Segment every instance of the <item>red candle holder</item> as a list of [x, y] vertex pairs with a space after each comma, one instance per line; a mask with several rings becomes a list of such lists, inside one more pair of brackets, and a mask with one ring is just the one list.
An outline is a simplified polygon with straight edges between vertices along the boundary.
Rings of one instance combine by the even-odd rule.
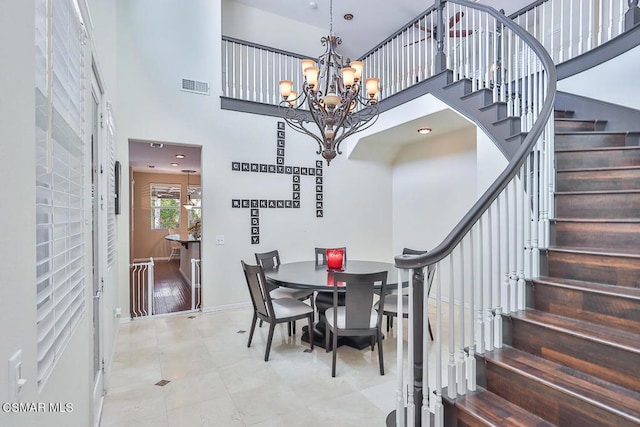
[[326, 249], [327, 263], [327, 267], [329, 270], [342, 271], [343, 267], [344, 255], [344, 250], [341, 248], [337, 248], [333, 249]]

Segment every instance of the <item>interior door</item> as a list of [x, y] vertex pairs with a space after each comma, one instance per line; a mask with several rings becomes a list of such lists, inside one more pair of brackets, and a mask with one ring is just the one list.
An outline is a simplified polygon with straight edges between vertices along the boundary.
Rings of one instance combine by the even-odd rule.
[[96, 75], [92, 73], [91, 121], [92, 197], [92, 261], [93, 270], [92, 274], [93, 292], [93, 366], [92, 370], [94, 383], [93, 395], [94, 409], [94, 425], [99, 425], [105, 392], [104, 383], [103, 326], [101, 321], [103, 312], [104, 263], [102, 259], [105, 246], [101, 235], [102, 229], [101, 224], [105, 203], [102, 183], [101, 148], [101, 138], [100, 138], [102, 98]]

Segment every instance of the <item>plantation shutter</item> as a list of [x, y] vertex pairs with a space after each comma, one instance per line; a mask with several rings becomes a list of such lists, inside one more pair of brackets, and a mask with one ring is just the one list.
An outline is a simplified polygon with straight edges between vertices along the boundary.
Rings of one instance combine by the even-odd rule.
[[39, 386], [45, 381], [63, 351], [85, 310], [86, 287], [85, 250], [86, 233], [91, 231], [84, 223], [83, 197], [87, 183], [84, 178], [85, 159], [84, 154], [83, 110], [84, 58], [83, 50], [84, 27], [76, 4], [68, 0], [36, 0], [36, 236], [37, 350], [37, 376]]
[[108, 193], [107, 195], [108, 199], [107, 205], [108, 209], [107, 218], [107, 256], [108, 268], [110, 269], [114, 266], [116, 258], [116, 226], [115, 203], [115, 195], [116, 181], [119, 177], [116, 176], [115, 169], [116, 158], [115, 153], [115, 126], [110, 105], [108, 105], [107, 124], [106, 128], [107, 130], [107, 145], [109, 166]]

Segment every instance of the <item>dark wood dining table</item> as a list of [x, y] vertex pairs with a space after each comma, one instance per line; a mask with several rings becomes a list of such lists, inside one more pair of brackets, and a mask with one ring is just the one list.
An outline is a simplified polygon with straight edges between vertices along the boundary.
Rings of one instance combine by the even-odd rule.
[[[327, 293], [333, 291], [335, 284], [333, 271], [329, 271], [326, 265], [320, 265], [313, 261], [300, 261], [302, 262], [284, 263], [273, 269], [265, 270], [265, 276], [269, 284], [298, 289], [310, 289]], [[398, 288], [398, 271], [392, 263], [369, 261], [350, 260], [344, 264], [342, 271], [349, 273], [371, 273], [383, 271], [387, 271], [387, 283], [386, 288], [387, 292]], [[325, 344], [324, 337], [325, 325], [323, 311], [319, 312], [319, 319], [314, 331], [314, 344], [324, 348]], [[360, 349], [370, 346], [370, 339], [363, 340], [350, 337], [340, 337], [339, 345], [345, 344]], [[308, 332], [304, 326], [302, 340], [308, 342]], [[315, 305], [318, 306], [318, 298]]]

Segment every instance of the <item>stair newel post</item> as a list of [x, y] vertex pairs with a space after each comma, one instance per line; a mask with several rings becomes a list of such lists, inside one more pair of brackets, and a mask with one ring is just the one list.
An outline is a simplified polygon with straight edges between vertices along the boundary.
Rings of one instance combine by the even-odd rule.
[[[457, 327], [459, 344], [457, 350], [456, 374], [457, 380], [457, 393], [460, 395], [465, 395], [467, 386], [466, 383], [466, 362], [465, 343], [464, 339], [465, 333], [465, 321], [464, 317], [465, 311], [465, 273], [464, 275], [465, 266], [464, 239], [458, 244], [459, 259], [458, 263], [459, 277], [459, 289], [460, 289], [458, 297], [459, 302], [458, 307], [458, 320], [459, 324]], [[455, 279], [453, 285], [455, 287]]]
[[454, 277], [453, 252], [448, 256], [449, 270], [449, 274], [447, 288], [450, 291], [448, 308], [449, 332], [449, 347], [448, 376], [447, 394], [450, 399], [454, 399], [457, 397], [456, 374], [455, 351], [455, 298]]
[[[422, 359], [422, 380], [423, 386], [421, 407], [420, 411], [421, 413], [420, 418], [424, 427], [430, 427], [431, 421], [429, 402], [431, 394], [429, 390], [429, 357], [431, 341], [426, 335], [429, 330], [429, 320], [428, 311], [429, 292], [423, 292], [422, 305], [422, 326], [423, 336]], [[435, 272], [430, 272], [430, 269], [434, 269], [435, 265], [427, 268], [428, 275], [435, 274]], [[433, 280], [433, 277], [429, 277], [426, 281]]]
[[[399, 327], [397, 327], [396, 336], [397, 334], [397, 376], [398, 382], [396, 392], [396, 426], [405, 426], [404, 393], [404, 378], [403, 369], [404, 365], [403, 360], [403, 350], [404, 346], [402, 321], [401, 321], [399, 316], [398, 321]], [[402, 314], [402, 293], [399, 288], [397, 295], [397, 312]], [[398, 268], [398, 286], [400, 287], [403, 282], [402, 277], [402, 270]]]
[[628, 0], [628, 6], [629, 8], [625, 14], [624, 19], [624, 27], [625, 31], [629, 30], [639, 23], [640, 23], [640, 9], [638, 6], [639, 0]]
[[441, 0], [436, 0], [435, 2], [437, 19], [436, 26], [436, 49], [437, 49], [435, 57], [435, 72], [436, 74], [445, 70], [446, 68], [446, 56], [444, 52], [444, 11], [445, 1]]
[[[435, 271], [436, 301], [436, 314], [435, 335], [434, 333], [436, 351], [435, 354], [435, 372], [442, 373], [442, 356], [443, 352], [441, 335], [442, 329], [442, 292], [441, 267], [444, 263], [440, 262], [435, 265]], [[434, 421], [434, 425], [440, 427], [444, 425], [444, 408], [442, 398], [442, 374], [437, 374], [435, 380], [435, 388]]]
[[408, 376], [407, 380], [408, 384], [407, 403], [407, 425], [412, 426], [412, 419], [418, 427], [420, 424], [420, 411], [415, 412], [415, 401], [422, 402], [423, 375], [422, 368], [422, 343], [424, 340], [422, 333], [422, 297], [424, 286], [424, 275], [422, 267], [410, 271], [409, 279], [408, 298], [408, 307], [409, 311], [408, 316]]

